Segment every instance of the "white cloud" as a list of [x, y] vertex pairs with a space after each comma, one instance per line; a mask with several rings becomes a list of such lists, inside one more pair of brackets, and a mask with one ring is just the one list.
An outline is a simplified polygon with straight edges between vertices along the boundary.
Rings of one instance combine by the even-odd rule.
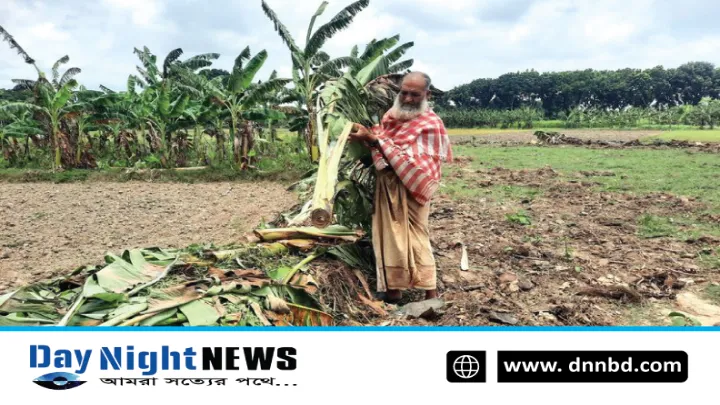
[[[482, 77], [495, 77], [503, 73], [533, 69], [539, 70], [646, 68], [661, 65], [671, 68], [692, 60], [708, 61], [720, 65], [720, 36], [713, 16], [720, 12], [720, 3], [713, 0], [685, 0], [680, 8], [661, 0], [605, 0], [595, 3], [590, 0], [377, 0], [361, 12], [349, 28], [339, 33], [324, 47], [333, 57], [346, 55], [355, 44], [361, 48], [372, 39], [399, 34], [402, 42], [416, 41], [406, 57], [415, 59], [414, 69], [428, 71], [438, 88], [445, 89]], [[77, 78], [90, 89], [101, 85], [123, 89], [128, 75], [134, 73], [138, 60], [132, 51], [145, 45], [162, 60], [171, 49], [182, 47], [186, 57], [205, 52], [219, 52], [223, 56], [213, 64], [215, 68], [230, 69], [237, 54], [248, 44], [254, 53], [266, 48], [270, 56], [258, 77], [265, 78], [275, 68], [282, 77], [290, 77], [290, 57], [287, 49], [262, 11], [259, 0], [231, 2], [219, 8], [198, 0], [103, 0], [99, 2], [78, 2], [71, 7], [54, 0], [0, 0], [0, 22], [37, 61], [41, 68], [48, 70], [57, 59], [66, 54], [70, 56], [70, 66], [79, 66], [83, 71]], [[319, 0], [308, 3], [289, 0], [266, 0], [294, 36], [299, 45], [303, 46], [309, 20], [319, 4]], [[0, 88], [13, 86], [9, 79], [35, 76], [34, 71], [4, 42], [0, 42]], [[324, 24], [352, 0], [331, 2], [314, 27]]]
[[399, 18], [389, 14], [380, 13], [376, 10], [372, 9], [368, 9], [359, 14], [348, 28], [336, 34], [331, 40], [327, 42], [328, 49], [338, 54], [347, 53], [356, 45], [362, 50], [366, 44], [372, 40], [400, 34], [401, 41], [405, 39], [400, 26], [402, 22]]
[[130, 13], [134, 24], [145, 27], [149, 26], [156, 22], [157, 18], [160, 16], [163, 6], [159, 1], [153, 0], [104, 0], [104, 3], [108, 5], [114, 12], [119, 10], [126, 11]]
[[61, 42], [69, 39], [70, 35], [66, 32], [58, 30], [53, 23], [49, 22], [44, 22], [46, 23], [36, 24], [30, 27], [29, 30], [33, 37], [39, 40], [48, 41], [57, 41]]
[[256, 45], [260, 42], [257, 36], [246, 35], [230, 30], [215, 30], [212, 34], [214, 41], [219, 44], [224, 46], [242, 44], [247, 45]]

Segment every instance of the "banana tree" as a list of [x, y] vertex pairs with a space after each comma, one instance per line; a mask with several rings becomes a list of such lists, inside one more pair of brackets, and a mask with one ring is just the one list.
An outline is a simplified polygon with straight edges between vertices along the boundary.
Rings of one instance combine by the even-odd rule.
[[[369, 127], [378, 122], [377, 114], [373, 114], [371, 107], [374, 101], [381, 97], [392, 100], [393, 96], [387, 97], [392, 90], [390, 86], [383, 86], [376, 81], [379, 73], [386, 74], [388, 60], [381, 54], [357, 72], [350, 70], [338, 79], [326, 82], [318, 100], [317, 109], [319, 111], [317, 125], [320, 128], [318, 142], [320, 153], [320, 160], [312, 198], [290, 222], [290, 226], [310, 223], [317, 228], [325, 228], [333, 222], [333, 208], [338, 189], [341, 162], [353, 123], [360, 123]], [[360, 145], [352, 144], [348, 150], [348, 158], [352, 164], [370, 153]]]
[[190, 95], [187, 93], [180, 94], [171, 102], [171, 91], [165, 82], [154, 94], [150, 104], [151, 110], [151, 114], [148, 118], [148, 122], [153, 129], [158, 133], [159, 137], [165, 141], [162, 146], [163, 162], [164, 165], [169, 165], [173, 154], [173, 143], [177, 141], [173, 136], [174, 132], [187, 124], [187, 120], [193, 120], [187, 109], [190, 101]]
[[[59, 69], [62, 64], [68, 63], [70, 59], [67, 54], [56, 61], [52, 67], [52, 79], [50, 83], [55, 91], [59, 91], [62, 86], [70, 81], [75, 76], [82, 72], [80, 68], [74, 67], [70, 68], [64, 72], [62, 76], [60, 74]], [[26, 89], [30, 90], [34, 89], [38, 81], [23, 79], [12, 79], [12, 82], [18, 85], [22, 89]], [[44, 78], [44, 74], [42, 72], [38, 77]]]
[[336, 77], [339, 70], [350, 65], [355, 60], [350, 57], [343, 57], [331, 59], [328, 54], [321, 50], [324, 45], [333, 35], [349, 26], [357, 14], [369, 5], [369, 0], [362, 0], [354, 2], [343, 9], [327, 23], [321, 26], [313, 33], [313, 29], [317, 18], [322, 15], [328, 5], [328, 1], [323, 1], [311, 19], [307, 30], [305, 48], [300, 48], [274, 11], [262, 0], [262, 8], [267, 17], [273, 22], [275, 29], [283, 41], [289, 48], [293, 65], [293, 79], [295, 92], [298, 99], [307, 112], [307, 125], [304, 129], [305, 142], [312, 162], [317, 162], [319, 158], [319, 150], [315, 140], [318, 133], [316, 108], [318, 89], [325, 81], [332, 77]]
[[[127, 158], [139, 159], [150, 150], [162, 151], [162, 139], [156, 138], [149, 142], [145, 141], [148, 122], [152, 117], [154, 104], [152, 103], [155, 93], [154, 89], [139, 94], [134, 91], [134, 80], [128, 79], [128, 91], [116, 92], [106, 88], [103, 94], [80, 94], [81, 97], [87, 97], [92, 109], [90, 116], [83, 115], [78, 122], [78, 126], [90, 126], [96, 127], [111, 135], [117, 148], [124, 147]], [[83, 139], [82, 135], [79, 139], [78, 149], [79, 153]]]
[[72, 104], [71, 99], [73, 95], [73, 90], [79, 85], [75, 79], [71, 79], [61, 87], [56, 93], [47, 81], [37, 83], [37, 89], [39, 93], [38, 104], [18, 102], [10, 103], [0, 106], [0, 110], [13, 112], [27, 110], [32, 111], [41, 116], [49, 126], [49, 133], [51, 134], [54, 150], [54, 162], [53, 169], [62, 169], [61, 154], [61, 142], [63, 142], [63, 146], [67, 146], [63, 135], [60, 130], [61, 121], [68, 116], [75, 113], [84, 107], [81, 103]]
[[[14, 121], [6, 125], [0, 127], [0, 149], [5, 160], [15, 167], [22, 159], [28, 159], [30, 155], [30, 138], [44, 135], [44, 130], [36, 125], [37, 124], [31, 117], [28, 111], [18, 114]], [[21, 159], [21, 144], [24, 149], [24, 155]]]
[[19, 44], [10, 33], [1, 26], [0, 27], [0, 34], [4, 41], [8, 42], [10, 48], [16, 50], [19, 55], [23, 58], [26, 63], [31, 65], [35, 68], [37, 72], [39, 77], [43, 76], [43, 72], [39, 69], [35, 62], [34, 58], [31, 57]]
[[228, 111], [230, 118], [230, 136], [233, 141], [233, 147], [235, 162], [242, 170], [247, 169], [252, 140], [252, 129], [248, 121], [262, 118], [259, 106], [277, 92], [284, 88], [291, 80], [277, 78], [274, 72], [269, 80], [254, 84], [254, 77], [264, 64], [268, 56], [267, 51], [263, 50], [251, 57], [250, 47], [246, 47], [237, 57], [231, 74], [224, 87], [222, 76], [202, 83], [203, 89], [209, 94], [212, 102]]
[[[178, 78], [183, 71], [189, 71], [194, 72], [198, 70], [212, 65], [212, 61], [218, 59], [220, 55], [219, 53], [209, 53], [196, 55], [184, 61], [178, 60], [185, 52], [180, 48], [174, 49], [166, 55], [161, 68], [157, 64], [157, 56], [153, 54], [146, 46], [142, 50], [135, 48], [133, 52], [137, 55], [144, 67], [136, 66], [136, 68], [141, 77], [131, 75], [129, 79], [142, 88], [158, 86], [169, 79]], [[185, 85], [180, 82], [174, 82], [178, 86], [182, 87]]]
[[382, 55], [384, 59], [382, 64], [377, 65], [382, 74], [389, 74], [400, 73], [411, 68], [414, 63], [414, 59], [409, 59], [400, 61], [407, 51], [414, 46], [414, 41], [407, 42], [395, 47], [400, 41], [400, 34], [378, 40], [374, 39], [367, 44], [362, 54], [360, 55], [358, 45], [354, 46], [350, 53], [352, 60], [350, 67], [351, 72], [357, 73]]
[[222, 70], [203, 70], [197, 74], [187, 69], [176, 69], [177, 79], [182, 85], [182, 89], [189, 92], [192, 96], [187, 112], [189, 116], [193, 118], [192, 126], [194, 130], [193, 142], [198, 160], [203, 155], [202, 162], [209, 165], [209, 158], [207, 154], [207, 146], [200, 135], [204, 133], [216, 139], [216, 156], [219, 162], [224, 162], [225, 158], [226, 136], [224, 129], [226, 125], [230, 126], [230, 115], [227, 109], [220, 103], [214, 102], [214, 88], [226, 89], [230, 74]]

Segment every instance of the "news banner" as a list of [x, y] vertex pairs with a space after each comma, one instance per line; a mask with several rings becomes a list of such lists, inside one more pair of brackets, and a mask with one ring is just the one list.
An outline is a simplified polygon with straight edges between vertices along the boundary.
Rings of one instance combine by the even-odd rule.
[[242, 398], [241, 402], [256, 401], [277, 403], [304, 398], [313, 403], [365, 403], [379, 399], [425, 403], [476, 398], [479, 402], [495, 399], [510, 403], [521, 403], [545, 398], [559, 404], [607, 402], [607, 394], [629, 401], [635, 399], [655, 403], [677, 403], [714, 394], [720, 361], [717, 328], [569, 328], [435, 328], [431, 327], [339, 328], [295, 328], [193, 328], [175, 329], [23, 328], [0, 328], [1, 387], [8, 392], [19, 391], [36, 403], [77, 404], [96, 402], [98, 397], [108, 403], [147, 403], [152, 400], [193, 402], [216, 398]]

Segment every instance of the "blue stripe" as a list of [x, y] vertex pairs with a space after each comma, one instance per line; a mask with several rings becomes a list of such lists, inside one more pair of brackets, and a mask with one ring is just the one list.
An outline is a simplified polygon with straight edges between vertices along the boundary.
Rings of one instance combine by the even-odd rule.
[[0, 332], [720, 332], [720, 327], [669, 327], [613, 326], [609, 327], [605, 326], [590, 327], [574, 326], [564, 327], [560, 326], [540, 327], [525, 326], [517, 327], [483, 326], [473, 327], [451, 326], [443, 327], [421, 326], [408, 327], [398, 326], [376, 327], [341, 327], [337, 326], [325, 327], [234, 327], [230, 326], [220, 327], [162, 327], [152, 326], [104, 327], [90, 326], [86, 327], [76, 326], [71, 327], [35, 326], [21, 327], [0, 327]]

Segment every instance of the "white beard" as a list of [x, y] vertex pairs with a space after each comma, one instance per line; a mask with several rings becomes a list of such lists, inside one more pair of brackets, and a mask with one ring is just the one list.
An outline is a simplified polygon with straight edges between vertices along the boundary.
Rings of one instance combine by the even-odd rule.
[[393, 106], [391, 110], [391, 115], [396, 119], [402, 121], [408, 121], [413, 119], [425, 112], [428, 108], [428, 104], [427, 99], [423, 99], [419, 106], [415, 107], [413, 106], [401, 105], [399, 97], [396, 97]]

